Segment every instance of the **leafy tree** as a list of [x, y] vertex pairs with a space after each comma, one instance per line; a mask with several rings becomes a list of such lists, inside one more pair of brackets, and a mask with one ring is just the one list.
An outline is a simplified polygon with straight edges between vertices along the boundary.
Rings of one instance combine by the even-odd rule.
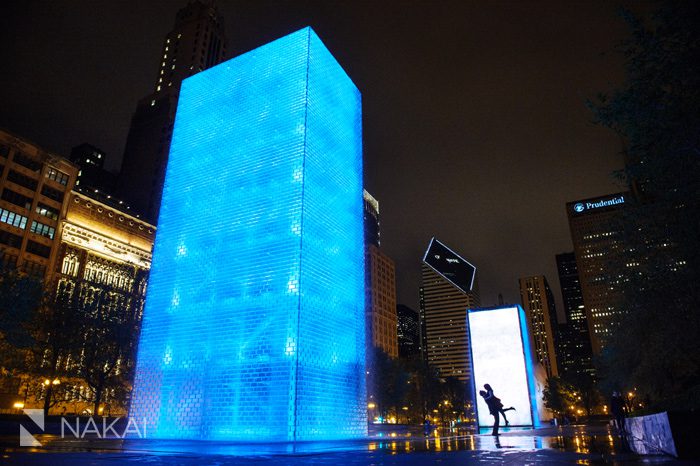
[[408, 374], [407, 389], [402, 405], [408, 408], [406, 414], [407, 422], [414, 422], [422, 423], [429, 411], [436, 405], [440, 396], [438, 389], [439, 385], [439, 379], [437, 371], [432, 369], [424, 362], [420, 356], [416, 355], [409, 359], [404, 359], [400, 362]]
[[[32, 356], [28, 369], [29, 373], [46, 381], [44, 397], [44, 413], [48, 414], [50, 407], [56, 404], [62, 392], [68, 389], [65, 382], [75, 375], [75, 358], [80, 348], [80, 334], [82, 327], [80, 309], [77, 302], [74, 298], [60, 295], [55, 300], [47, 301], [33, 321], [33, 330], [35, 337], [35, 343]], [[53, 381], [62, 381], [62, 384], [54, 384]]]
[[84, 286], [83, 293], [93, 292], [88, 300], [83, 296], [80, 300], [79, 312], [81, 325], [80, 337], [81, 341], [76, 369], [76, 375], [85, 381], [92, 390], [93, 413], [97, 414], [106, 394], [113, 393], [117, 399], [125, 399], [129, 389], [129, 383], [133, 366], [135, 343], [135, 337], [138, 333], [139, 320], [136, 300], [110, 290], [93, 290]]
[[601, 398], [597, 385], [591, 375], [587, 373], [569, 373], [562, 378], [564, 383], [573, 390], [574, 399], [573, 404], [582, 406], [585, 411], [587, 416], [591, 415], [594, 408], [599, 405]]
[[386, 418], [392, 415], [396, 416], [405, 398], [408, 391], [407, 383], [409, 379], [409, 375], [403, 368], [398, 360], [392, 358], [378, 347], [373, 347], [371, 357], [368, 363], [368, 379], [367, 377], [368, 391], [372, 400], [377, 406], [377, 411], [382, 417]]
[[635, 199], [622, 220], [627, 252], [617, 270], [627, 271], [623, 292], [627, 314], [615, 336], [603, 353], [599, 370], [606, 386], [624, 390], [635, 387], [642, 398], [649, 400], [657, 408], [700, 407], [700, 295], [698, 266], [700, 262], [700, 110], [700, 4], [696, 2], [666, 2], [649, 18], [638, 18], [628, 12], [623, 13], [632, 30], [632, 38], [622, 45], [627, 67], [627, 79], [623, 87], [608, 95], [601, 95], [599, 101], [592, 105], [598, 122], [616, 131], [625, 142], [625, 169], [618, 175], [632, 187]]
[[454, 377], [446, 377], [440, 385], [440, 408], [444, 413], [446, 418], [451, 419], [464, 418], [467, 410], [467, 405], [471, 398], [467, 396], [467, 387], [465, 383]]
[[0, 352], [3, 356], [0, 363], [6, 370], [11, 371], [25, 368], [26, 350], [34, 344], [34, 340], [32, 332], [32, 322], [41, 306], [44, 299], [43, 285], [41, 280], [13, 269], [9, 270], [5, 269], [0, 272]]
[[440, 388], [440, 375], [438, 370], [434, 367], [426, 363], [422, 358], [417, 357], [412, 364], [413, 372], [414, 387], [418, 400], [420, 411], [421, 421], [430, 415], [433, 409], [437, 408], [441, 397]]
[[571, 406], [577, 405], [577, 398], [575, 394], [575, 388], [570, 384], [564, 381], [560, 377], [554, 376], [547, 379], [543, 395], [544, 405], [554, 413], [556, 417], [560, 417], [564, 416]]

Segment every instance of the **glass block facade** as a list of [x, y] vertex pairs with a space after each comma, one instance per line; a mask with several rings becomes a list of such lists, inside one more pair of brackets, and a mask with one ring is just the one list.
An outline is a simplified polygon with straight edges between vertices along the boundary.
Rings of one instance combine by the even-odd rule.
[[361, 104], [360, 92], [309, 27], [196, 75], [183, 81], [168, 163], [141, 337], [130, 416], [146, 420], [148, 438], [183, 438], [217, 440], [290, 441], [366, 437], [364, 287]]

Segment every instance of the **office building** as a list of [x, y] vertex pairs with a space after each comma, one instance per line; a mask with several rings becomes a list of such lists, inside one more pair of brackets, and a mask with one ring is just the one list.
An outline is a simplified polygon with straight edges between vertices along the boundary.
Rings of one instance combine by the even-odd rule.
[[[120, 331], [132, 336], [128, 340], [114, 341], [105, 341], [100, 333], [103, 329], [101, 322], [81, 335], [81, 353], [73, 360], [95, 365], [94, 370], [98, 370], [97, 363], [110, 378], [121, 377], [124, 384], [130, 384], [145, 298], [153, 244], [155, 236], [155, 227], [112, 206], [105, 204], [78, 191], [72, 191], [69, 195], [69, 206], [63, 224], [60, 246], [51, 288], [56, 291], [56, 301], [71, 302], [83, 309], [94, 309], [96, 313], [109, 328], [116, 323]], [[66, 408], [68, 412], [80, 413], [86, 410], [91, 413], [96, 395], [87, 384], [76, 380], [56, 409]], [[103, 409], [106, 405], [110, 414], [127, 414], [123, 397], [114, 397], [110, 390], [105, 390], [100, 397]]]
[[77, 179], [78, 167], [68, 161], [6, 131], [0, 130], [0, 186], [2, 190], [0, 197], [0, 264], [5, 268], [17, 268], [27, 273], [48, 280], [55, 266], [62, 230], [62, 223], [69, 205], [69, 194]]
[[400, 358], [410, 358], [420, 354], [420, 325], [418, 312], [405, 305], [397, 304], [397, 323], [398, 353]]
[[396, 301], [396, 291], [395, 268], [393, 260], [374, 244], [367, 244], [366, 249], [366, 269], [367, 278], [366, 297], [368, 328], [368, 340], [375, 347], [380, 349], [390, 356], [396, 358], [399, 353], [398, 347]]
[[90, 144], [84, 143], [73, 148], [69, 157], [70, 161], [77, 165], [79, 168], [78, 178], [75, 184], [78, 189], [103, 197], [114, 195], [116, 184], [116, 175], [106, 170], [104, 166], [106, 155], [102, 150]]
[[[2, 169], [2, 194], [0, 202], [0, 257], [5, 268], [15, 268], [42, 278], [55, 300], [71, 300], [82, 309], [92, 308], [102, 317], [129, 326], [133, 335], [132, 345], [120, 356], [117, 371], [125, 374], [134, 362], [134, 355], [150, 266], [155, 227], [119, 209], [101, 202], [73, 185], [79, 177], [79, 168], [68, 160], [44, 151], [34, 144], [0, 130], [0, 165]], [[55, 408], [78, 414], [93, 406], [89, 384], [76, 380], [64, 380], [65, 396]], [[28, 374], [18, 374], [8, 392], [17, 396], [20, 384], [25, 393], [41, 393], [41, 378]], [[111, 399], [111, 393], [103, 393], [102, 401], [109, 404], [111, 413], [126, 412], [121, 399]], [[70, 365], [87, 358], [87, 338], [81, 354], [72, 355], [64, 361]], [[39, 408], [44, 402], [24, 395], [24, 406]]]
[[558, 322], [557, 349], [557, 359], [560, 375], [588, 373], [593, 374], [592, 356], [590, 339], [577, 266], [574, 253], [570, 252], [556, 255], [556, 262], [561, 290], [565, 322]]
[[464, 259], [434, 238], [432, 239], [423, 261], [421, 269], [420, 303], [421, 343], [423, 356], [430, 365], [438, 369], [442, 377], [453, 377], [466, 382], [470, 380], [471, 374], [467, 327], [467, 309], [480, 307], [477, 283], [475, 279], [475, 268]]
[[380, 229], [379, 202], [367, 191], [363, 189], [363, 217], [365, 244], [366, 290], [366, 315], [368, 342], [392, 357], [398, 357], [395, 266], [393, 260], [380, 249]]
[[226, 51], [223, 21], [212, 1], [194, 0], [178, 12], [173, 30], [166, 35], [161, 54], [160, 64], [152, 93], [140, 100], [132, 120], [125, 148], [121, 173], [119, 179], [117, 196], [128, 204], [134, 212], [153, 224], [157, 222], [176, 109], [182, 80], [196, 73], [209, 68], [223, 61]]
[[566, 203], [567, 213], [586, 315], [593, 354], [599, 354], [606, 342], [619, 326], [621, 318], [626, 311], [622, 304], [622, 285], [629, 271], [619, 267], [626, 247], [623, 240], [620, 216], [629, 195], [628, 193], [617, 193], [610, 195]]
[[546, 279], [543, 275], [519, 278], [519, 285], [521, 301], [525, 314], [535, 358], [544, 368], [548, 377], [559, 376], [557, 364], [555, 333], [557, 329], [556, 311], [553, 295]]

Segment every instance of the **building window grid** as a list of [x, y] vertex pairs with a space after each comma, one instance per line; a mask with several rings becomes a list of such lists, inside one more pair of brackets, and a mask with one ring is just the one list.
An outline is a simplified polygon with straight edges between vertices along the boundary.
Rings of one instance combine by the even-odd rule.
[[55, 228], [45, 224], [33, 220], [30, 230], [33, 233], [53, 239], [55, 234]]
[[63, 200], [64, 194], [61, 192], [48, 186], [44, 185], [41, 190], [41, 194], [48, 198], [53, 200], [57, 202], [63, 202]]
[[38, 185], [38, 181], [31, 177], [13, 170], [10, 170], [6, 179], [18, 185], [28, 189], [32, 191], [36, 190]]
[[0, 221], [4, 223], [8, 224], [21, 229], [25, 229], [28, 219], [27, 217], [21, 215], [11, 211], [3, 209], [0, 209]]
[[32, 171], [37, 172], [41, 169], [42, 165], [41, 162], [35, 160], [19, 152], [15, 152], [13, 159], [14, 162]]
[[43, 244], [37, 243], [33, 241], [29, 240], [26, 247], [26, 251], [30, 253], [41, 257], [48, 258], [50, 257], [51, 247]]
[[118, 268], [107, 264], [103, 264], [92, 260], [87, 261], [84, 277], [86, 280], [109, 286], [112, 286], [119, 289], [130, 290], [133, 285], [133, 278], [129, 275], [127, 271], [118, 269]]
[[50, 166], [46, 173], [47, 178], [57, 182], [62, 185], [67, 186], [69, 178], [69, 175], [56, 169]]
[[44, 204], [38, 202], [36, 209], [36, 213], [42, 216], [49, 218], [53, 220], [58, 220], [58, 210]]

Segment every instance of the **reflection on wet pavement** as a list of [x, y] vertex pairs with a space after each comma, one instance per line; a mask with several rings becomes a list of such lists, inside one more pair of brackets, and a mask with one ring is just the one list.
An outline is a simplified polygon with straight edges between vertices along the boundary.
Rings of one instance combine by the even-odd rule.
[[601, 464], [693, 464], [662, 456], [639, 457], [627, 452], [619, 437], [606, 426], [568, 426], [533, 430], [504, 430], [503, 435], [495, 437], [488, 434], [436, 432], [427, 437], [419, 434], [391, 432], [365, 440], [334, 442], [309, 442], [273, 444], [265, 443], [254, 444], [169, 440], [69, 439], [46, 435], [37, 437], [43, 446], [37, 449], [19, 448], [16, 439], [0, 438], [0, 444], [3, 448], [3, 463], [59, 466], [77, 464], [115, 465], [133, 462], [145, 462], [156, 465], [174, 464], [191, 465], [267, 464], [276, 465], [399, 465], [506, 464], [515, 465], [545, 463], [549, 465], [566, 464], [596, 465]]

